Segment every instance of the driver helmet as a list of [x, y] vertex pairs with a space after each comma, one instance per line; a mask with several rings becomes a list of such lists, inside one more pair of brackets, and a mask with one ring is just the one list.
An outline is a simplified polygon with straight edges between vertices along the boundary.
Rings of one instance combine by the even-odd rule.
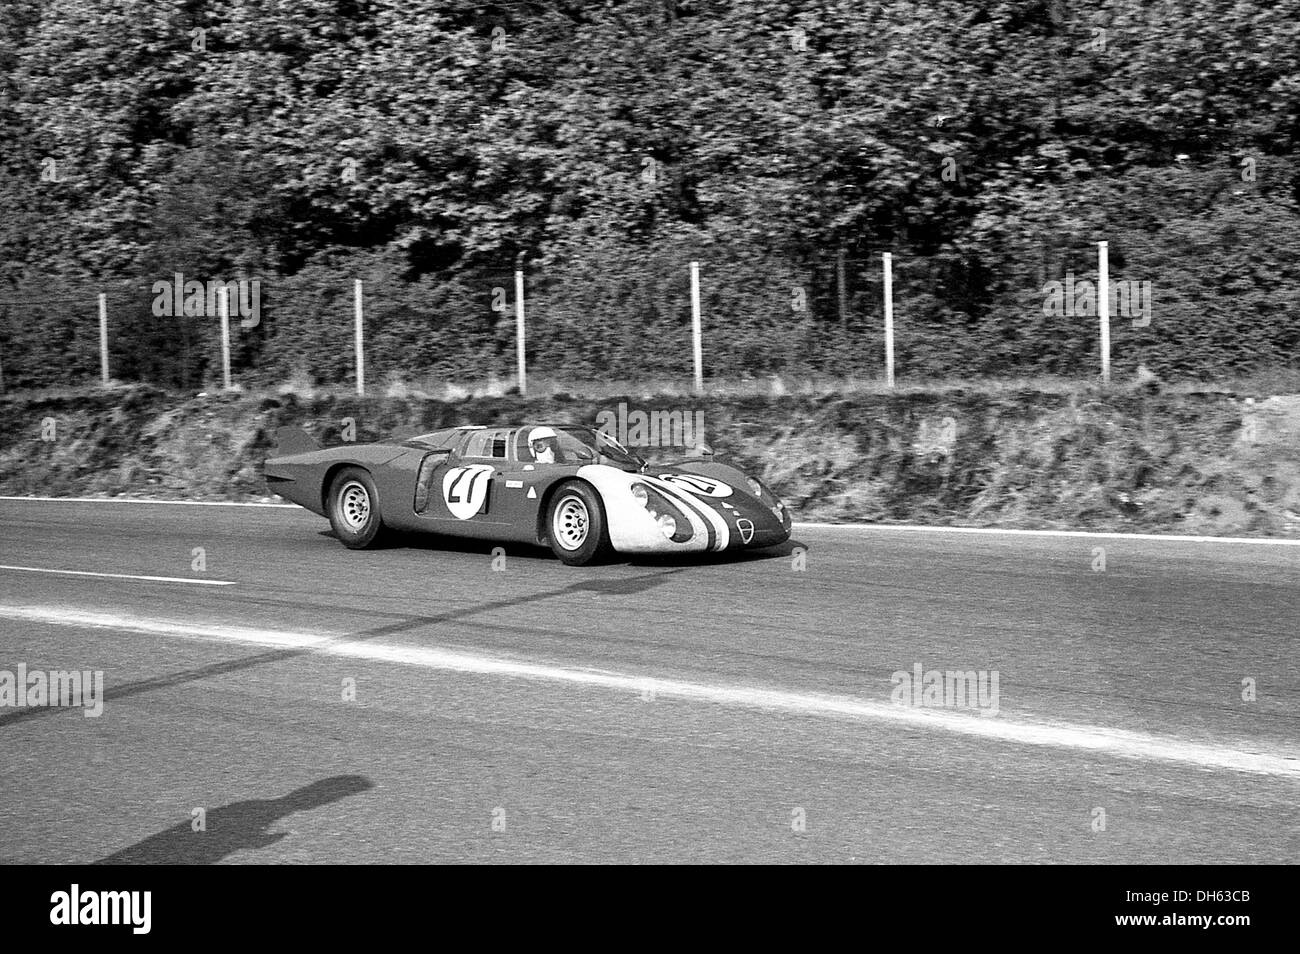
[[528, 443], [535, 460], [540, 463], [556, 463], [558, 454], [558, 433], [550, 427], [541, 426], [533, 428], [529, 435]]

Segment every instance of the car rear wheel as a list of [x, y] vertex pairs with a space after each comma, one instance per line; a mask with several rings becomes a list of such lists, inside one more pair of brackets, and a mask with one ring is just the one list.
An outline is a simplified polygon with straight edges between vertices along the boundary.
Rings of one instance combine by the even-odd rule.
[[329, 494], [329, 517], [333, 530], [343, 544], [351, 549], [363, 549], [375, 546], [381, 537], [383, 526], [379, 510], [377, 493], [371, 475], [360, 468], [348, 467], [340, 471], [333, 480]]
[[587, 484], [571, 480], [560, 486], [550, 500], [547, 518], [547, 534], [551, 549], [563, 563], [574, 566], [587, 565], [598, 561], [608, 553], [609, 545], [606, 517], [603, 506], [596, 492]]

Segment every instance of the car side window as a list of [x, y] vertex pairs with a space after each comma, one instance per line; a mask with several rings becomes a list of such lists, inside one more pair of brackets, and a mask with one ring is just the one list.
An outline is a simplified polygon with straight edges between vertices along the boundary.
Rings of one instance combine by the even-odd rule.
[[480, 430], [472, 433], [462, 456], [467, 457], [502, 459], [506, 457], [508, 430]]

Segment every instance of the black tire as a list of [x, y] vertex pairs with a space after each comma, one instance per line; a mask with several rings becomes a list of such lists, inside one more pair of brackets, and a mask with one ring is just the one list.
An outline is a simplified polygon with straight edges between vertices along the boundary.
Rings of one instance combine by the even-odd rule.
[[382, 537], [384, 529], [379, 510], [379, 499], [371, 474], [357, 467], [346, 467], [333, 478], [327, 498], [329, 519], [335, 533], [343, 544], [350, 549], [364, 549], [376, 546]]
[[606, 557], [610, 550], [606, 515], [600, 498], [590, 485], [579, 481], [567, 481], [558, 487], [550, 499], [546, 519], [546, 536], [553, 553], [564, 563], [571, 566], [589, 565]]

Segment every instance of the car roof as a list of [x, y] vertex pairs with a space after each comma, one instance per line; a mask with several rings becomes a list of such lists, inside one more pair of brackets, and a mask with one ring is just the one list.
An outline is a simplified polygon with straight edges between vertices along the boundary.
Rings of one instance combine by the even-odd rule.
[[[434, 444], [438, 446], [446, 446], [453, 442], [466, 432], [487, 429], [490, 425], [472, 424], [464, 424], [412, 436], [406, 440], [427, 444]], [[549, 427], [559, 430], [575, 430], [592, 431], [596, 429], [586, 425], [569, 423], [530, 422], [520, 425], [493, 425], [492, 429], [508, 430], [513, 431], [518, 430], [527, 431], [537, 427]]]

